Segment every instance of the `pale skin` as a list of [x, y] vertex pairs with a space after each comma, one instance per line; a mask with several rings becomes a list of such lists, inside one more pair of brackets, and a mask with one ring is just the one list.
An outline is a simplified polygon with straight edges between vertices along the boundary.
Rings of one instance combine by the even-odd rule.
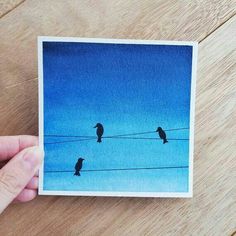
[[42, 162], [44, 154], [42, 150], [38, 146], [38, 137], [25, 135], [18, 136], [4, 136], [0, 137], [0, 215], [8, 205], [12, 202], [25, 202], [29, 201], [33, 199], [37, 196], [38, 182], [38, 170]]

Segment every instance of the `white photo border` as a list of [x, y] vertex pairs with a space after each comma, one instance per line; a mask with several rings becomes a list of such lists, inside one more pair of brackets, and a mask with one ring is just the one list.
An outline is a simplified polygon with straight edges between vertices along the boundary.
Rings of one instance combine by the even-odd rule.
[[92, 38], [63, 37], [62, 37], [40, 36], [38, 38], [38, 87], [39, 109], [39, 144], [40, 148], [44, 149], [44, 98], [43, 93], [44, 89], [43, 84], [43, 42], [71, 42], [94, 43], [128, 44], [155, 45], [167, 45], [192, 46], [192, 65], [191, 78], [190, 119], [189, 150], [189, 157], [188, 192], [132, 192], [100, 191], [52, 191], [43, 189], [44, 167], [44, 162], [41, 166], [39, 172], [39, 186], [38, 191], [39, 195], [50, 195], [73, 196], [83, 196], [126, 197], [148, 197], [183, 198], [191, 198], [193, 195], [193, 172], [194, 138], [194, 129], [195, 107], [196, 85], [197, 62], [198, 44], [197, 42], [185, 41], [177, 41], [155, 40], [145, 40], [123, 39], [114, 39]]

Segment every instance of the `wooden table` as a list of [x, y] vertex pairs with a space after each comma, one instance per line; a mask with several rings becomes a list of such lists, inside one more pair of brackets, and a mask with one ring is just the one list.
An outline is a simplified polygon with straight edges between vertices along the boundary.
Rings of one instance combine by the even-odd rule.
[[87, 0], [82, 1], [44, 0], [0, 0], [0, 73], [0, 135], [29, 134], [37, 135], [38, 131], [37, 70], [37, 55], [36, 36], [41, 35], [87, 37], [169, 40], [190, 40], [199, 42], [196, 108], [194, 174], [194, 197], [190, 199], [165, 199], [82, 197], [53, 197], [41, 196], [29, 203], [12, 205], [0, 216], [0, 235], [110, 235], [224, 235], [231, 235], [236, 229], [236, 190], [235, 186], [236, 154], [236, 48], [236, 1], [230, 0], [207, 1], [195, 0], [190, 1], [152, 0]]

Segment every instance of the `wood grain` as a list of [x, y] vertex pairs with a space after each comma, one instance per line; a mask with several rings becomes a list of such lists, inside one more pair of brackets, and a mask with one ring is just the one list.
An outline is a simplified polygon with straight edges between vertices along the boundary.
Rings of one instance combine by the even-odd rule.
[[28, 81], [7, 87], [3, 91], [1, 88], [0, 99], [0, 115], [1, 113], [0, 120], [0, 135], [14, 135], [28, 133], [26, 134], [37, 135], [38, 131], [38, 94], [37, 90], [38, 86], [38, 79], [33, 79]]
[[236, 229], [236, 190], [235, 186], [236, 118], [236, 52], [235, 31], [236, 27], [235, 6], [235, 1], [184, 1], [66, 1], [27, 1], [2, 18], [0, 26], [1, 51], [0, 66], [0, 133], [4, 135], [9, 134], [37, 134], [37, 85], [36, 46], [35, 41], [36, 35], [50, 35], [102, 37], [154, 39], [179, 39], [200, 41], [198, 66], [196, 108], [194, 174], [194, 197], [190, 199], [154, 199], [132, 198], [62, 197], [46, 197], [41, 196], [29, 203], [22, 205], [11, 205], [0, 217], [0, 235], [128, 235], [231, 235]]
[[25, 1], [23, 0], [0, 0], [0, 18], [2, 17], [14, 9], [18, 6], [23, 2]]
[[4, 87], [37, 77], [37, 57], [36, 36], [41, 35], [64, 36], [116, 38], [155, 39], [185, 40], [200, 41], [210, 33], [236, 13], [236, 5], [235, 0], [207, 1], [198, 0], [186, 1], [158, 0], [159, 1], [149, 0], [142, 1], [132, 0], [105, 0], [97, 1], [93, 0], [75, 1], [69, 1], [59, 0], [55, 1], [39, 0], [25, 1], [12, 12], [1, 19], [0, 30], [0, 50], [2, 55], [0, 58], [0, 78], [12, 78], [1, 80], [1, 86]]

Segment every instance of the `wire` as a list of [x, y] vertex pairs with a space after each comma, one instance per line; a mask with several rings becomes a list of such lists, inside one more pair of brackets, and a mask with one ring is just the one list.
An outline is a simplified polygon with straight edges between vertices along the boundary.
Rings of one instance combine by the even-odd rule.
[[176, 128], [172, 129], [167, 129], [163, 131], [170, 131], [183, 130], [188, 130], [190, 128]]
[[[121, 168], [117, 169], [119, 168], [107, 169], [96, 169], [80, 170], [80, 172], [94, 172], [117, 171], [121, 171], [138, 170], [146, 170], [163, 169], [176, 169], [187, 168], [190, 166], [170, 166], [166, 167], [166, 166], [164, 167], [145, 167], [129, 168]], [[54, 172], [52, 173], [63, 172], [75, 172], [75, 169], [74, 171], [68, 170], [61, 171], [59, 170], [50, 171], [48, 170], [49, 171], [44, 170], [44, 173], [49, 173]]]
[[[47, 134], [43, 136], [50, 137], [71, 137], [79, 137], [84, 139], [81, 139], [71, 140], [52, 142], [47, 142], [43, 144], [47, 145], [54, 144], [67, 143], [84, 141], [89, 140], [97, 139], [97, 137], [95, 136], [86, 136], [68, 135], [58, 135], [60, 134], [51, 135]], [[133, 133], [116, 135], [110, 136], [106, 136], [102, 137], [102, 139], [113, 138], [118, 138], [129, 139], [146, 140], [160, 140], [160, 138], [148, 138], [142, 137], [138, 138], [132, 137], [126, 137], [124, 136], [138, 135], [154, 133], [156, 133], [156, 131], [147, 131], [145, 132]], [[186, 130], [190, 128], [183, 127], [185, 128], [178, 128], [164, 130], [167, 131]], [[168, 140], [190, 140], [188, 139], [182, 139], [168, 138]]]
[[[116, 137], [120, 137], [134, 135], [139, 135], [152, 133], [156, 133], [156, 131], [145, 131], [147, 132], [135, 133], [123, 134], [108, 136], [102, 137], [105, 138]], [[94, 136], [85, 136], [69, 135], [64, 135], [56, 134], [54, 135], [50, 134], [46, 134], [43, 136], [50, 137], [72, 137], [89, 138], [97, 138]], [[171, 131], [182, 130], [186, 130], [190, 128], [183, 127], [185, 128], [181, 128], [167, 129], [163, 131], [169, 131], [167, 132]]]
[[43, 143], [46, 145], [55, 144], [65, 143], [78, 142], [82, 141], [91, 140], [98, 139], [95, 137], [93, 138], [80, 139], [74, 140], [67, 140], [65, 141], [51, 142], [46, 143], [48, 142]]
[[[163, 140], [160, 138], [156, 138], [142, 137], [138, 138], [140, 137], [111, 137], [110, 138], [119, 139], [129, 139], [144, 140]], [[167, 138], [167, 140], [188, 140], [190, 139], [178, 138]], [[104, 137], [104, 138], [108, 138], [110, 137]]]
[[121, 137], [133, 135], [140, 135], [145, 134], [154, 133], [157, 131], [146, 131], [148, 132], [137, 133], [123, 134], [110, 136], [106, 136], [103, 138], [110, 138], [117, 137]]
[[58, 134], [57, 136], [57, 134], [53, 135], [46, 134], [43, 136], [50, 137], [60, 137], [58, 138], [63, 137], [61, 138], [66, 137], [71, 137], [76, 138], [74, 137], [87, 138], [93, 138], [96, 136], [85, 136], [71, 135], [62, 135]]
[[[159, 138], [146, 138], [142, 137], [144, 138], [132, 137], [116, 137], [108, 136], [106, 137], [102, 137], [102, 139], [107, 139], [111, 138], [118, 139], [128, 139], [132, 140], [130, 139], [137, 140], [163, 140]], [[67, 143], [78, 142], [89, 140], [93, 140], [98, 138], [96, 137], [94, 138], [81, 139], [75, 140], [70, 140], [54, 142], [43, 143], [46, 145], [55, 144]], [[190, 139], [178, 138], [167, 138], [167, 140], [176, 140], [183, 141], [188, 140]]]

